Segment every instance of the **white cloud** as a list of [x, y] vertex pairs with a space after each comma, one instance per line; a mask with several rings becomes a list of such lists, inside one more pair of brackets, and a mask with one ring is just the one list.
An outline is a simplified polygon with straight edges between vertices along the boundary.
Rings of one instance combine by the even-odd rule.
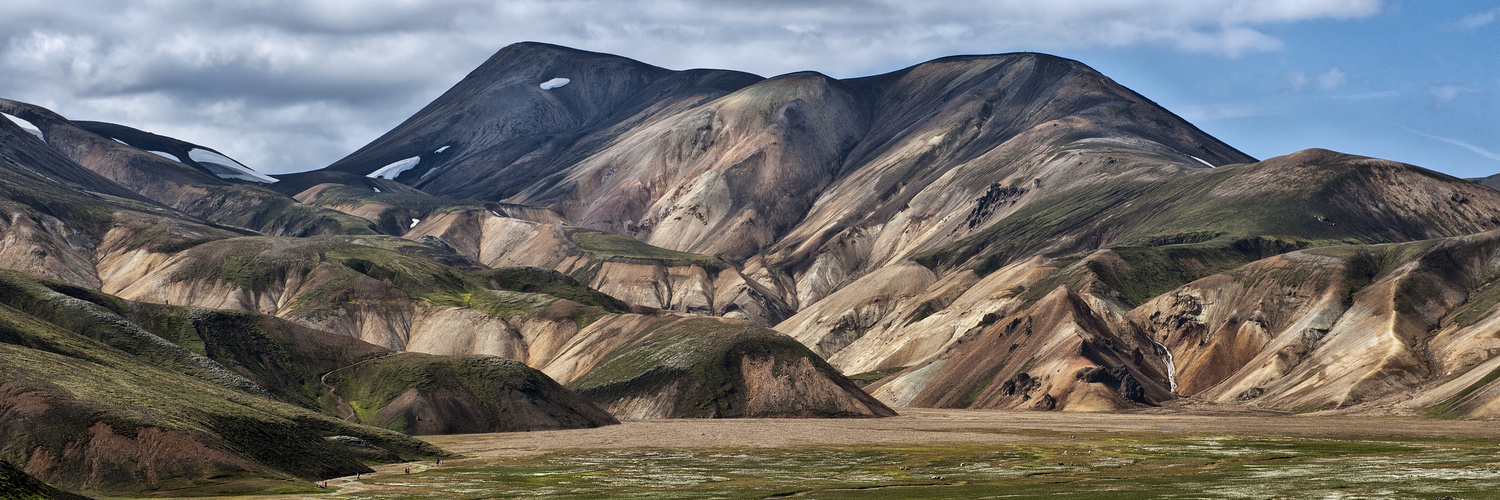
[[1319, 89], [1328, 90], [1338, 88], [1347, 82], [1348, 76], [1341, 68], [1334, 66], [1329, 69], [1311, 76], [1306, 72], [1298, 70], [1289, 71], [1283, 75], [1286, 82], [1292, 90], [1300, 90], [1310, 84], [1315, 84]]
[[1286, 73], [1285, 78], [1290, 86], [1293, 90], [1298, 90], [1306, 86], [1309, 81], [1309, 77], [1305, 72], [1293, 70]]
[[1435, 106], [1440, 107], [1446, 106], [1463, 94], [1469, 91], [1469, 88], [1463, 85], [1451, 83], [1433, 85], [1428, 89], [1433, 98], [1433, 102]]
[[1347, 74], [1338, 67], [1335, 66], [1317, 76], [1318, 86], [1322, 89], [1327, 90], [1336, 88], [1344, 84], [1348, 79]]
[[47, 106], [72, 118], [119, 122], [214, 147], [262, 171], [280, 172], [324, 166], [399, 123], [506, 44], [534, 40], [617, 54], [675, 69], [718, 67], [772, 75], [812, 68], [838, 77], [863, 76], [943, 55], [1031, 50], [1045, 51], [1110, 47], [1148, 47], [1228, 57], [1285, 49], [1286, 42], [1268, 32], [1274, 25], [1320, 19], [1351, 19], [1373, 15], [1385, 8], [1383, 0], [997, 0], [985, 2], [913, 2], [902, 0], [768, 0], [757, 2], [666, 0], [619, 2], [604, 0], [366, 0], [259, 0], [189, 3], [148, 0], [5, 0], [0, 7], [0, 87], [7, 97]]
[[1469, 15], [1461, 19], [1457, 24], [1460, 30], [1471, 30], [1490, 25], [1500, 18], [1500, 8], [1495, 8], [1490, 10]]

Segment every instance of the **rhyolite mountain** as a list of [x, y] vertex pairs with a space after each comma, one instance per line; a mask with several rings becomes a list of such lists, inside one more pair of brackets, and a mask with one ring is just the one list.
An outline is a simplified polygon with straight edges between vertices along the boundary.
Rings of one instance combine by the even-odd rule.
[[[765, 78], [712, 70], [671, 71], [616, 57], [533, 42], [506, 47], [438, 99], [371, 144], [322, 170], [285, 176], [278, 189], [300, 189], [297, 199], [400, 227], [392, 235], [443, 244], [485, 266], [527, 265], [555, 269], [629, 302], [686, 313], [745, 319], [793, 336], [845, 373], [874, 381], [865, 388], [894, 405], [1088, 410], [1127, 408], [1187, 396], [1297, 410], [1379, 406], [1384, 411], [1413, 411], [1412, 394], [1473, 394], [1476, 388], [1442, 385], [1491, 357], [1470, 344], [1452, 346], [1465, 354], [1437, 358], [1429, 337], [1454, 326], [1453, 311], [1489, 317], [1487, 262], [1469, 262], [1477, 276], [1411, 328], [1378, 326], [1413, 306], [1400, 299], [1378, 307], [1360, 299], [1393, 270], [1424, 264], [1415, 252], [1390, 254], [1382, 245], [1476, 237], [1500, 226], [1500, 192], [1409, 165], [1315, 149], [1257, 162], [1079, 62], [1033, 53], [948, 57], [879, 76], [840, 80], [809, 72]], [[1211, 283], [1238, 283], [1271, 270], [1285, 290], [1254, 279], [1242, 295], [1204, 302], [1229, 311], [1200, 319], [1189, 300], [1168, 321], [1164, 302]], [[403, 183], [421, 193], [376, 193], [369, 181]], [[1391, 255], [1373, 275], [1358, 255]], [[1357, 359], [1348, 373], [1330, 374], [1324, 362]], [[1351, 335], [1375, 344], [1355, 352]]]
[[[405, 459], [442, 453], [402, 435], [602, 426], [621, 418], [720, 417], [880, 417], [900, 406], [1100, 411], [1148, 407], [1183, 398], [1277, 409], [1479, 417], [1500, 416], [1500, 286], [1500, 191], [1410, 165], [1316, 149], [1256, 161], [1079, 62], [1035, 53], [947, 57], [878, 76], [838, 80], [810, 71], [769, 78], [725, 70], [672, 71], [620, 57], [537, 43], [505, 47], [445, 94], [375, 141], [322, 170], [265, 177], [210, 148], [120, 125], [70, 120], [37, 106], [0, 99], [0, 109], [37, 130], [0, 119], [0, 265], [8, 299], [0, 313], [0, 431], [8, 439], [0, 458], [69, 491], [123, 494], [309, 479], [358, 470], [359, 461]], [[167, 438], [202, 451], [197, 462], [160, 462], [137, 451]], [[317, 460], [269, 456], [252, 437], [268, 432]], [[78, 451], [113, 452], [107, 471]]]

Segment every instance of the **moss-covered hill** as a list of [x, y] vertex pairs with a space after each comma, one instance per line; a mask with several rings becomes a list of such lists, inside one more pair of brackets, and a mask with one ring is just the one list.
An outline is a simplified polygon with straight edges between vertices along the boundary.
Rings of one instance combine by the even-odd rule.
[[528, 293], [539, 293], [570, 300], [584, 305], [600, 307], [610, 312], [621, 313], [630, 311], [630, 305], [609, 295], [589, 288], [566, 274], [557, 271], [527, 266], [514, 266], [473, 272], [470, 274], [484, 281], [490, 288]]
[[131, 306], [124, 301], [63, 284], [7, 271], [0, 274], [0, 301], [0, 402], [0, 459], [26, 464], [38, 478], [71, 491], [114, 494], [130, 492], [206, 487], [231, 483], [263, 488], [290, 479], [312, 480], [367, 470], [355, 452], [325, 438], [338, 435], [354, 436], [401, 458], [417, 458], [443, 454], [441, 450], [394, 432], [351, 424], [312, 410], [278, 401], [260, 386], [204, 356], [152, 334], [120, 314]]
[[332, 372], [324, 380], [359, 422], [413, 434], [434, 434], [523, 431], [597, 427], [619, 423], [614, 417], [536, 370], [518, 361], [486, 356], [436, 356], [417, 353], [400, 353], [352, 365]]
[[[23, 464], [39, 479], [74, 492], [115, 495], [164, 490], [197, 494], [231, 491], [288, 491], [311, 486], [307, 481], [369, 470], [361, 461], [411, 459], [444, 455], [442, 450], [390, 430], [348, 422], [338, 417], [346, 403], [324, 384], [323, 374], [339, 371], [338, 384], [376, 384], [398, 394], [430, 387], [433, 381], [344, 368], [394, 353], [345, 337], [303, 328], [282, 320], [240, 312], [137, 303], [61, 282], [41, 279], [13, 271], [0, 271], [0, 460]], [[595, 418], [603, 413], [552, 383], [553, 391], [530, 391], [551, 382], [536, 371], [492, 358], [429, 357], [430, 366], [503, 364], [504, 370], [462, 370], [440, 382], [491, 390], [475, 396], [483, 410], [502, 415], [533, 412], [530, 398], [572, 398], [548, 416], [562, 415], [570, 408]], [[554, 424], [553, 428], [571, 426], [577, 418]], [[502, 427], [470, 426], [470, 430], [498, 430]], [[506, 398], [495, 394], [516, 387]]]
[[780, 333], [744, 322], [717, 318], [681, 318], [641, 332], [634, 340], [614, 350], [591, 370], [568, 385], [618, 416], [640, 418], [824, 417], [874, 417], [895, 415], [893, 411], [867, 394], [801, 343]]

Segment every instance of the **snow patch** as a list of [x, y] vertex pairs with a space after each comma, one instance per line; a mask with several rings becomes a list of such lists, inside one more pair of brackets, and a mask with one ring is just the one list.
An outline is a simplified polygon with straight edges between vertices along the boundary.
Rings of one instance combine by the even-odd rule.
[[450, 148], [452, 146], [445, 145], [434, 151], [434, 153], [442, 153]]
[[420, 161], [420, 157], [412, 157], [391, 163], [367, 175], [368, 178], [380, 178], [393, 180], [402, 173], [415, 167]]
[[1190, 157], [1207, 166], [1210, 168], [1216, 168], [1215, 165], [1214, 165], [1207, 161], [1201, 158], [1194, 156], [1189, 155]]
[[163, 151], [148, 150], [147, 152], [163, 157], [176, 162], [181, 162], [181, 159], [174, 155]]
[[29, 121], [7, 113], [0, 113], [17, 125], [25, 131], [35, 136], [40, 140], [45, 141], [44, 135], [39, 128]]
[[124, 145], [129, 146], [131, 145], [121, 139], [115, 138], [110, 138], [114, 141], [118, 143]]
[[409, 228], [414, 228], [417, 224], [421, 222], [421, 219], [417, 218], [413, 218]]
[[188, 154], [190, 159], [199, 164], [220, 178], [229, 179], [235, 179], [263, 183], [274, 183], [278, 180], [255, 171], [229, 158], [218, 153], [199, 148], [193, 148]]
[[553, 78], [540, 84], [540, 89], [549, 90], [561, 87], [568, 84], [572, 81], [567, 78]]
[[371, 188], [377, 193], [381, 193], [381, 190], [378, 188]]

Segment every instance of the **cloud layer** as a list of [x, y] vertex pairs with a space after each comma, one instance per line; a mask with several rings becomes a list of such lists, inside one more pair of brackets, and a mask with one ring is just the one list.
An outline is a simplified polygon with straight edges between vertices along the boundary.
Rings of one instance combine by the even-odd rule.
[[[1227, 57], [1283, 49], [1286, 42], [1266, 32], [1275, 25], [1309, 20], [1362, 18], [1382, 11], [1381, 0], [1049, 0], [1005, 0], [945, 3], [856, 0], [734, 2], [729, 0], [616, 2], [605, 0], [418, 1], [248, 0], [233, 2], [8, 0], [0, 10], [0, 88], [3, 96], [47, 106], [71, 118], [112, 121], [212, 146], [264, 172], [288, 172], [322, 167], [369, 141], [441, 93], [499, 48], [518, 41], [535, 40], [618, 54], [669, 68], [720, 67], [772, 75], [812, 68], [838, 77], [863, 76], [949, 54], [1118, 47], [1143, 47]], [[1314, 76], [1325, 89], [1341, 85], [1343, 74]]]

